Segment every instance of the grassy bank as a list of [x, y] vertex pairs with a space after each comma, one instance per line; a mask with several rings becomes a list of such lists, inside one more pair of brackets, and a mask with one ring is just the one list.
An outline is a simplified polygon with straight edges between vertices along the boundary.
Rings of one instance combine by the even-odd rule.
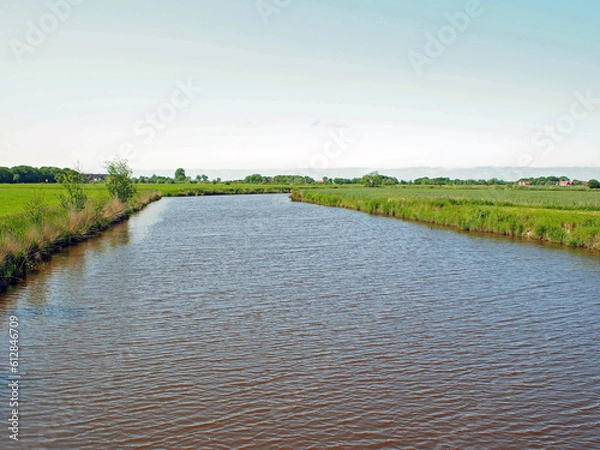
[[85, 208], [80, 211], [68, 211], [60, 207], [60, 195], [64, 194], [64, 188], [59, 184], [0, 184], [0, 292], [25, 277], [26, 273], [44, 261], [61, 248], [91, 237], [117, 222], [123, 220], [149, 203], [162, 197], [248, 194], [290, 193], [292, 187], [283, 185], [260, 185], [213, 183], [193, 184], [137, 184], [138, 198], [125, 205], [109, 197], [105, 184], [92, 184], [83, 186], [88, 200]]
[[48, 203], [39, 201], [40, 197], [31, 196], [20, 207], [21, 212], [11, 215], [5, 215], [0, 223], [0, 292], [23, 279], [29, 271], [48, 259], [61, 248], [89, 238], [106, 229], [113, 224], [122, 221], [151, 202], [160, 198], [160, 194], [147, 192], [126, 204], [120, 202], [116, 199], [109, 199], [104, 195], [99, 195], [90, 199], [82, 210], [67, 210]]
[[[291, 192], [291, 186], [280, 185], [218, 184], [207, 183], [203, 184], [191, 184], [136, 184], [137, 191], [141, 194], [156, 192], [161, 192], [164, 197], [181, 196], [245, 194], [286, 193]], [[59, 196], [64, 193], [64, 188], [59, 184], [0, 184], [0, 221], [5, 217], [22, 213], [28, 201], [37, 196], [42, 198], [45, 204], [50, 207], [59, 206]], [[85, 186], [84, 190], [88, 198], [98, 201], [109, 201], [108, 193], [104, 184], [91, 184]]]
[[368, 213], [452, 227], [462, 230], [482, 232], [556, 243], [569, 246], [600, 250], [600, 193], [588, 190], [564, 189], [536, 189], [490, 188], [482, 187], [469, 189], [416, 187], [397, 187], [393, 188], [363, 188], [310, 190], [294, 189], [291, 195], [293, 200], [328, 206], [340, 207]]

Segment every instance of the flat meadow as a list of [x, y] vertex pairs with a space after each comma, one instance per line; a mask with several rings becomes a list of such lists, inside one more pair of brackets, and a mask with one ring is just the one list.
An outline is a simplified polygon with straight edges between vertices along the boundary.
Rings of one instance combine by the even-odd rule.
[[61, 184], [0, 184], [0, 292], [24, 277], [28, 270], [47, 258], [59, 248], [89, 237], [163, 196], [184, 196], [269, 193], [291, 193], [292, 200], [328, 206], [341, 207], [363, 212], [451, 227], [461, 230], [491, 233], [519, 238], [551, 242], [573, 247], [600, 250], [600, 191], [579, 187], [456, 186], [429, 186], [401, 185], [386, 187], [365, 187], [354, 185], [309, 185], [293, 188], [288, 185], [229, 183], [136, 184], [137, 196], [124, 204], [110, 197], [103, 183], [83, 185], [88, 201], [80, 211], [68, 210], [60, 206], [60, 197], [66, 193]]
[[445, 186], [441, 187], [408, 185], [402, 186], [369, 188], [361, 187], [336, 188], [315, 190], [295, 189], [292, 193], [292, 199], [326, 206], [341, 207], [369, 213], [451, 227], [466, 231], [474, 231], [550, 242], [569, 246], [600, 250], [600, 191], [575, 187], [539, 187], [485, 186], [463, 187]]
[[365, 199], [388, 198], [399, 200], [449, 200], [462, 201], [466, 203], [485, 204], [500, 206], [522, 206], [540, 208], [580, 210], [593, 210], [600, 211], [600, 190], [593, 190], [583, 187], [524, 187], [502, 186], [430, 186], [402, 185], [387, 187], [367, 188], [360, 186], [347, 185], [338, 187], [326, 187], [319, 189], [317, 194], [326, 196], [340, 194], [347, 198]]
[[[29, 202], [36, 198], [40, 199], [48, 208], [59, 207], [60, 198], [65, 192], [63, 186], [57, 183], [47, 184], [0, 184], [0, 224], [4, 218], [25, 213]], [[205, 183], [201, 184], [135, 184], [139, 195], [160, 192], [162, 196], [175, 196], [223, 194], [265, 193], [282, 192], [289, 192], [291, 187], [275, 185], [220, 184]], [[106, 187], [103, 183], [84, 185], [84, 191], [91, 200], [102, 201], [109, 201], [109, 196]]]

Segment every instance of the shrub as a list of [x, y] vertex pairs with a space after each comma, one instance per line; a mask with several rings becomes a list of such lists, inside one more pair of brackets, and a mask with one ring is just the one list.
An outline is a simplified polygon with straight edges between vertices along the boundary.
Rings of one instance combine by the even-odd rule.
[[66, 169], [63, 173], [58, 176], [58, 180], [66, 190], [66, 195], [60, 195], [60, 203], [63, 208], [69, 210], [69, 209], [82, 210], [85, 206], [87, 199], [87, 195], [85, 194], [83, 185], [85, 180], [85, 177], [78, 170]]
[[106, 166], [108, 173], [107, 188], [111, 196], [118, 198], [120, 202], [124, 203], [131, 199], [136, 193], [136, 189], [131, 178], [132, 170], [128, 165], [127, 160], [117, 158], [117, 159], [107, 162]]

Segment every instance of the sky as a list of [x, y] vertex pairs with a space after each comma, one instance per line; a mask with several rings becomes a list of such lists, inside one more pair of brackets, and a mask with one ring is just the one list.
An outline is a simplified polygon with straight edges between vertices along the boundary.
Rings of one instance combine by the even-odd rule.
[[88, 172], [102, 172], [105, 162], [117, 156], [127, 158], [134, 171], [170, 174], [178, 166], [195, 173], [232, 169], [253, 171], [279, 169], [295, 174], [305, 169], [335, 175], [335, 168], [361, 167], [377, 170], [424, 166], [441, 167], [517, 166], [521, 167], [600, 166], [600, 3], [596, 0], [191, 0], [0, 0], [0, 167], [18, 165], [79, 167]]

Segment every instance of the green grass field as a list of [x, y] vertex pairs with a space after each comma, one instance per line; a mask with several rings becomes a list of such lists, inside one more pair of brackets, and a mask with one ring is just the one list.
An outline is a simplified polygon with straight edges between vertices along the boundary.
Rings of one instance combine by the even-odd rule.
[[311, 190], [297, 189], [291, 194], [294, 200], [328, 206], [340, 207], [370, 213], [452, 227], [468, 231], [476, 231], [551, 242], [570, 246], [600, 250], [600, 192], [588, 189], [558, 188], [539, 189], [504, 187], [427, 187], [407, 186], [405, 187], [375, 188], [353, 187], [348, 188]]
[[99, 186], [89, 186], [87, 190], [88, 200], [79, 204], [70, 203], [70, 207], [61, 206], [59, 196], [63, 187], [52, 185], [18, 185], [14, 186], [2, 186], [0, 190], [0, 210], [3, 214], [0, 218], [0, 293], [13, 284], [23, 279], [30, 270], [49, 258], [61, 248], [91, 237], [115, 223], [121, 221], [151, 202], [161, 198], [156, 192], [144, 192], [124, 203], [115, 198], [109, 198], [107, 191]]
[[[41, 195], [45, 204], [49, 207], [54, 207], [59, 205], [59, 195], [64, 194], [64, 190], [62, 186], [58, 184], [0, 184], [0, 217], [10, 216], [23, 213], [27, 203], [36, 195]], [[87, 195], [91, 198], [100, 198], [104, 197], [108, 198], [108, 194], [105, 186], [95, 185], [89, 185], [85, 187]]]
[[60, 248], [90, 237], [162, 196], [185, 196], [272, 193], [290, 192], [291, 186], [230, 184], [193, 184], [137, 184], [137, 196], [124, 203], [110, 197], [104, 184], [85, 185], [84, 190], [88, 200], [78, 209], [61, 207], [61, 196], [66, 194], [64, 187], [58, 184], [0, 184], [0, 293], [25, 276], [27, 272]]
[[[0, 184], [0, 218], [21, 214], [25, 211], [27, 203], [37, 195], [41, 196], [46, 206], [51, 208], [59, 206], [59, 196], [65, 192], [61, 184]], [[162, 196], [195, 195], [218, 193], [229, 193], [286, 192], [290, 190], [290, 186], [264, 185], [252, 185], [234, 184], [228, 185], [207, 183], [209, 184], [137, 184], [136, 187], [139, 194], [155, 192], [162, 192]], [[104, 184], [85, 185], [85, 191], [90, 199], [103, 199], [108, 200], [109, 196]]]
[[[477, 231], [552, 242], [569, 246], [600, 250], [600, 191], [581, 188], [452, 187], [403, 186], [368, 188], [353, 185], [336, 187], [311, 185], [292, 190], [292, 200], [351, 209], [364, 212], [452, 227], [462, 230]], [[29, 269], [61, 246], [86, 238], [159, 197], [155, 193], [165, 196], [183, 196], [290, 192], [291, 186], [232, 184], [136, 184], [139, 196], [125, 204], [109, 197], [105, 184], [85, 185], [85, 191], [89, 199], [82, 211], [68, 210], [60, 207], [60, 195], [64, 194], [63, 186], [55, 184], [0, 184], [0, 292], [19, 279], [23, 278]]]
[[[508, 206], [519, 206], [567, 210], [600, 211], [600, 191], [584, 188], [562, 187], [536, 188], [521, 188], [494, 186], [455, 187], [451, 186], [438, 187], [430, 186], [403, 186], [372, 188], [366, 188], [353, 185], [347, 185], [338, 187], [322, 186], [312, 186], [300, 188], [306, 192], [311, 191], [326, 196], [343, 194], [345, 198], [367, 199], [386, 198], [401, 200], [452, 200], [483, 205]], [[0, 217], [23, 213], [27, 203], [36, 195], [41, 195], [47, 206], [52, 207], [59, 205], [59, 196], [65, 192], [60, 184], [0, 184]], [[289, 186], [230, 184], [137, 184], [136, 188], [140, 194], [159, 191], [165, 196], [194, 195], [205, 193], [235, 193], [276, 192], [290, 190]], [[86, 194], [93, 199], [108, 199], [106, 188], [103, 184], [85, 185]]]
[[335, 195], [343, 192], [344, 197], [368, 199], [381, 198], [387, 198], [411, 200], [453, 200], [500, 206], [521, 206], [576, 210], [595, 210], [600, 211], [600, 190], [592, 190], [587, 188], [567, 187], [540, 187], [476, 186], [471, 187], [457, 186], [420, 186], [409, 185], [403, 186], [368, 188], [353, 186], [342, 186], [338, 188], [323, 188], [318, 191], [320, 195]]
[[[304, 186], [294, 191], [294, 199], [323, 205], [343, 207], [371, 213], [438, 224], [466, 230], [479, 231], [549, 241], [571, 246], [600, 249], [600, 191], [585, 188], [563, 187], [552, 187], [472, 186], [402, 186], [367, 188], [354, 185], [339, 186]], [[0, 185], [0, 226], [10, 226], [14, 218], [26, 213], [28, 203], [37, 196], [50, 209], [58, 207], [63, 188], [58, 184], [44, 185], [19, 184], [15, 185]], [[164, 196], [266, 193], [289, 192], [291, 186], [234, 184], [136, 184], [139, 195], [159, 191]], [[90, 199], [108, 201], [108, 194], [103, 184], [85, 186], [85, 190]]]

